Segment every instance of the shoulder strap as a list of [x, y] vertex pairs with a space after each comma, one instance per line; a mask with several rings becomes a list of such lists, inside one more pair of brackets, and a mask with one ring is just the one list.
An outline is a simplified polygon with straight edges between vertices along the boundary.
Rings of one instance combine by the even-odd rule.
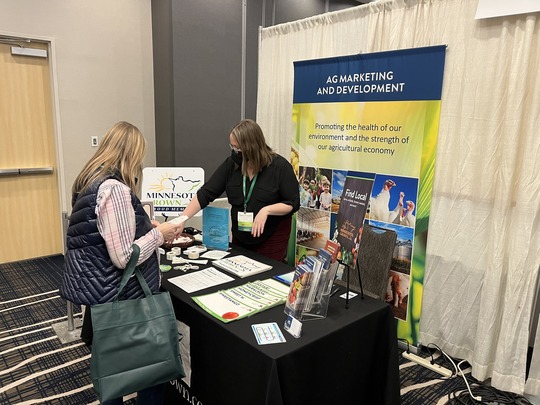
[[144, 278], [140, 272], [136, 267], [137, 262], [139, 258], [140, 252], [140, 248], [137, 244], [132, 244], [132, 254], [123, 273], [116, 297], [115, 297], [114, 301], [118, 300], [121, 293], [124, 288], [135, 271], [135, 273], [137, 278], [146, 296], [152, 295], [151, 291], [146, 282]]

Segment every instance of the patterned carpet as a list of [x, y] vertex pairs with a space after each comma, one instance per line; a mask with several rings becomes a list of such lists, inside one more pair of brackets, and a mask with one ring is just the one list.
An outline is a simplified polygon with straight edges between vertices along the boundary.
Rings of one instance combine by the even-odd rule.
[[[83, 404], [98, 403], [92, 387], [88, 371], [90, 354], [90, 350], [79, 341], [63, 344], [59, 339], [51, 325], [66, 322], [67, 307], [65, 300], [59, 297], [58, 290], [63, 263], [63, 255], [0, 265], [0, 343], [0, 404]], [[80, 308], [74, 307], [75, 316], [80, 316]]]
[[[78, 340], [71, 343], [62, 343], [51, 325], [66, 323], [67, 306], [65, 301], [57, 293], [63, 266], [63, 256], [55, 256], [0, 265], [0, 372], [0, 404], [99, 404], [89, 377], [90, 349]], [[442, 378], [439, 374], [411, 362], [400, 355], [401, 405], [479, 404], [470, 398], [462, 376]], [[497, 401], [483, 402], [489, 404], [529, 404], [526, 400], [511, 395], [511, 402], [506, 402], [505, 393], [496, 392], [500, 396]], [[444, 356], [433, 354], [434, 361], [452, 370], [452, 366], [446, 363]], [[131, 396], [124, 399], [126, 404], [133, 404], [135, 399]], [[491, 398], [474, 386], [472, 392], [481, 392], [485, 399]], [[474, 385], [469, 368], [463, 371]], [[74, 315], [80, 319], [80, 308], [74, 307]], [[463, 398], [456, 398], [460, 393], [464, 393]], [[421, 356], [429, 358], [429, 353]]]
[[[452, 400], [455, 392], [457, 394], [466, 389], [463, 378], [459, 377], [454, 377], [446, 378], [439, 374], [404, 358], [400, 354], [400, 367], [401, 397], [402, 405], [420, 405], [431, 404], [436, 405], [460, 403]], [[443, 359], [438, 353], [434, 357], [434, 361], [444, 367], [449, 368], [449, 364], [444, 364]], [[470, 376], [470, 368], [465, 368], [463, 371], [466, 376]], [[430, 357], [426, 354], [418, 354], [422, 357]]]
[[[425, 359], [431, 360], [435, 363], [449, 370], [453, 375], [449, 377], [444, 377], [439, 373], [432, 371], [409, 360], [400, 355], [401, 405], [451, 405], [464, 404], [469, 405], [486, 404], [499, 405], [503, 404], [522, 405], [532, 405], [525, 397], [511, 393], [497, 390], [487, 384], [483, 384], [471, 377], [471, 368], [466, 362], [462, 365], [455, 359], [449, 360], [438, 350], [430, 346], [429, 351], [424, 348], [418, 355]], [[480, 397], [481, 401], [474, 400], [471, 395]]]

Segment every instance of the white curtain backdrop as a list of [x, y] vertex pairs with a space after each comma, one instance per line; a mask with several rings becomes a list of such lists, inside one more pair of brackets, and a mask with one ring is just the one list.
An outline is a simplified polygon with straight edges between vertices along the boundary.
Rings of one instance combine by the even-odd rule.
[[540, 395], [540, 332], [536, 332], [536, 347], [528, 380], [525, 380], [526, 358], [531, 322], [533, 301], [540, 262], [540, 45], [538, 14], [519, 15], [483, 20], [474, 20], [478, 0], [384, 0], [353, 8], [263, 29], [260, 40], [257, 120], [265, 132], [269, 144], [284, 156], [289, 157], [292, 134], [293, 61], [444, 44], [448, 45], [444, 79], [435, 175], [428, 241], [422, 314], [420, 322], [420, 344], [435, 343], [451, 356], [467, 359], [472, 365], [474, 377], [482, 381], [490, 377], [493, 387], [508, 391]]

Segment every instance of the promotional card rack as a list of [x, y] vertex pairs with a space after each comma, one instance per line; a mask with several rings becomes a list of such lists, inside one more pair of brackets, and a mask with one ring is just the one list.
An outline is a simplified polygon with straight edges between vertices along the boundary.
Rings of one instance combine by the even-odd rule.
[[305, 261], [296, 267], [285, 306], [285, 313], [299, 320], [321, 319], [326, 317], [332, 287], [339, 263], [336, 261], [331, 263], [331, 255], [323, 249], [321, 249], [318, 256], [308, 256]]

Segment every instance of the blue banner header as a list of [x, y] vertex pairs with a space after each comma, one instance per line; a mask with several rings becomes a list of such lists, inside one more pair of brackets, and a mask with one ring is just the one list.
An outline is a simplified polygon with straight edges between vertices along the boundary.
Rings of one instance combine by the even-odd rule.
[[441, 100], [442, 84], [446, 45], [418, 48], [313, 60], [299, 61], [294, 63], [294, 90], [293, 103], [318, 103], [372, 101], [394, 101]]

